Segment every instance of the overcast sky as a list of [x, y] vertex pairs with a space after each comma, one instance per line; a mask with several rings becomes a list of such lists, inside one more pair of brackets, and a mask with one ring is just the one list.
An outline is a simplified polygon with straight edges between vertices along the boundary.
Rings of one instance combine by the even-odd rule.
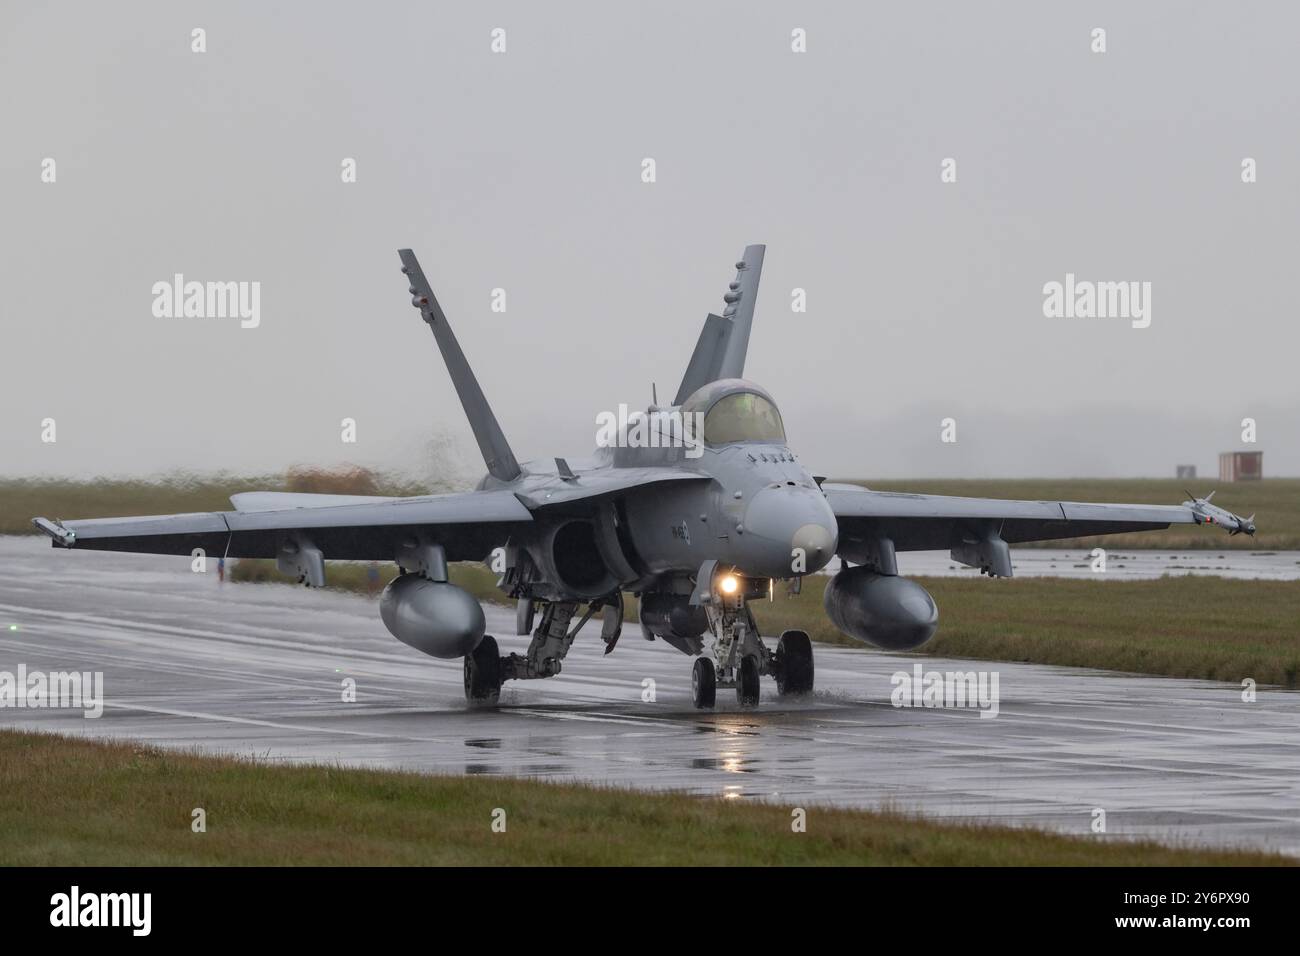
[[[434, 341], [410, 305], [395, 249], [413, 246], [519, 458], [589, 453], [598, 412], [674, 394], [705, 314], [716, 310], [745, 244], [768, 245], [746, 373], [777, 397], [792, 447], [815, 474], [878, 476], [1172, 476], [1179, 462], [1213, 476], [1220, 450], [1262, 448], [1266, 474], [1300, 474], [1300, 387], [1296, 289], [1300, 266], [1300, 8], [1290, 3], [746, 3], [6, 3], [0, 11], [0, 357], [0, 475], [154, 474], [174, 470], [279, 471], [292, 464], [351, 461], [384, 468], [482, 470]], [[188, 280], [260, 282], [260, 326], [242, 329], [239, 319], [155, 317], [153, 285], [178, 273]], [[1045, 318], [1043, 285], [1078, 280], [1151, 282], [1149, 328], [1122, 318]], [[1258, 445], [1241, 444], [1242, 418], [1257, 419]], [[357, 420], [357, 444], [340, 441], [342, 418]], [[943, 418], [957, 420], [957, 443], [939, 441]], [[944, 158], [956, 159], [957, 182], [940, 182]], [[357, 182], [341, 182], [343, 158], [356, 159]], [[1258, 182], [1242, 183], [1243, 158], [1256, 160]], [[807, 312], [791, 311], [792, 289], [806, 289]], [[191, 52], [193, 28], [206, 30], [206, 53]], [[791, 52], [793, 29], [806, 29], [806, 53]], [[41, 442], [44, 418], [56, 420], [56, 443]], [[491, 311], [493, 288], [506, 290], [506, 312]], [[505, 29], [506, 53], [490, 50], [495, 27]], [[1095, 27], [1106, 29], [1106, 53], [1092, 52]], [[656, 182], [641, 181], [644, 158], [655, 159]], [[41, 182], [45, 158], [55, 159], [56, 182]], [[431, 439], [448, 462], [430, 466]]]

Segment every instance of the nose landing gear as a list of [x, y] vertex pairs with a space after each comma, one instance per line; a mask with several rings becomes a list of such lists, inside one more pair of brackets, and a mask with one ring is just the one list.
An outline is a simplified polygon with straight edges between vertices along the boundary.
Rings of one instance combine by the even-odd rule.
[[[784, 631], [774, 652], [769, 650], [761, 638], [757, 624], [746, 602], [748, 587], [736, 587], [732, 593], [715, 593], [705, 607], [710, 631], [713, 636], [712, 659], [703, 655], [695, 661], [692, 677], [692, 695], [694, 706], [699, 709], [711, 709], [715, 704], [717, 687], [735, 687], [738, 705], [745, 708], [758, 706], [760, 697], [760, 677], [766, 675], [776, 678], [778, 694], [782, 697], [811, 693], [814, 685], [813, 653], [810, 639], [805, 631]], [[765, 584], [758, 592], [767, 594]]]

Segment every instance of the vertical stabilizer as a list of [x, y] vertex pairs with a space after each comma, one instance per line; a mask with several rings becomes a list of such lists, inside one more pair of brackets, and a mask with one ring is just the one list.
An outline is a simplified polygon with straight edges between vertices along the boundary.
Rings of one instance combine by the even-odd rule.
[[674, 405], [681, 405], [694, 391], [718, 378], [727, 343], [732, 327], [731, 321], [715, 314], [708, 314], [695, 348], [674, 400]]
[[718, 378], [743, 378], [748, 345], [765, 252], [765, 245], [749, 245], [745, 250], [742, 260], [736, 264], [737, 276], [724, 296], [725, 308], [722, 316], [731, 320], [732, 326], [719, 372]]
[[522, 471], [449, 325], [413, 252], [407, 248], [398, 252], [402, 262], [402, 272], [408, 276], [413, 303], [432, 330], [490, 474], [499, 480], [509, 481], [518, 477]]
[[724, 296], [725, 308], [722, 315], [710, 314], [706, 320], [675, 398], [675, 404], [679, 405], [698, 388], [718, 379], [743, 377], [748, 344], [765, 251], [765, 245], [751, 245], [746, 248], [741, 260], [736, 263], [737, 274]]

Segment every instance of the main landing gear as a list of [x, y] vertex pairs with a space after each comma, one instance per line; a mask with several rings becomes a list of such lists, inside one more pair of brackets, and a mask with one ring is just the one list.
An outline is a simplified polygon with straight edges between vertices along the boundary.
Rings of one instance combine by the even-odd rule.
[[493, 705], [497, 702], [502, 682], [501, 671], [501, 661], [496, 640], [492, 635], [484, 635], [472, 652], [464, 657], [464, 687], [467, 700], [474, 704]]
[[[762, 639], [742, 587], [731, 592], [719, 594], [706, 608], [709, 630], [714, 638], [711, 655], [697, 656], [692, 671], [692, 697], [695, 708], [714, 708], [718, 688], [734, 688], [740, 707], [753, 707], [759, 704], [762, 676], [774, 676], [780, 697], [808, 694], [814, 689], [813, 649], [807, 632], [793, 630], [783, 632], [773, 652]], [[464, 660], [464, 689], [467, 700], [473, 705], [494, 706], [498, 701], [502, 684], [509, 679], [539, 679], [557, 675], [578, 632], [600, 608], [607, 609], [602, 635], [608, 652], [616, 645], [622, 624], [622, 601], [617, 596], [592, 601], [586, 612], [573, 624], [579, 602], [546, 602], [541, 609], [541, 618], [526, 653], [501, 656], [496, 639], [487, 634]], [[526, 631], [533, 621], [532, 607], [520, 615], [521, 629]]]
[[[570, 629], [570, 624], [580, 606], [578, 601], [548, 602], [542, 607], [541, 621], [533, 632], [531, 641], [525, 654], [500, 655], [497, 641], [490, 635], [485, 635], [471, 653], [464, 658], [464, 685], [466, 698], [471, 704], [491, 706], [497, 704], [502, 684], [509, 679], [539, 679], [555, 676], [561, 672], [563, 660], [581, 628], [601, 609], [606, 610], [601, 634], [608, 654], [617, 645], [623, 619], [623, 603], [621, 593], [591, 601], [587, 610]], [[520, 630], [526, 634], [534, 618], [532, 602], [521, 606]]]
[[739, 706], [756, 707], [760, 698], [760, 678], [766, 674], [775, 677], [779, 696], [784, 697], [811, 693], [814, 685], [814, 667], [811, 641], [806, 632], [797, 630], [783, 631], [775, 652], [770, 651], [762, 640], [754, 617], [745, 602], [744, 591], [738, 588], [736, 593], [719, 595], [712, 604], [706, 606], [710, 630], [714, 637], [712, 660], [705, 655], [696, 659], [692, 674], [692, 697], [695, 708], [708, 709], [715, 707], [717, 687], [734, 687]]

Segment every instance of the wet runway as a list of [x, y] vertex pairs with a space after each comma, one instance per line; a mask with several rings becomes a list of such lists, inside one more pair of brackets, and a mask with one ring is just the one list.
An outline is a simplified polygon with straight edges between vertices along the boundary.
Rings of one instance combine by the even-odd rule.
[[[428, 659], [387, 635], [371, 599], [279, 585], [219, 585], [214, 573], [194, 574], [187, 559], [53, 550], [36, 538], [0, 538], [0, 671], [103, 671], [106, 703], [100, 719], [85, 719], [80, 710], [0, 709], [0, 726], [149, 741], [162, 746], [263, 756], [276, 761], [325, 761], [458, 774], [507, 774], [767, 799], [790, 805], [892, 806], [929, 814], [1090, 833], [1095, 808], [1104, 809], [1108, 834], [1300, 852], [1300, 693], [1261, 688], [1256, 703], [1242, 703], [1236, 684], [1135, 677], [1037, 665], [950, 661], [817, 646], [817, 694], [801, 704], [780, 703], [769, 679], [757, 711], [739, 711], [731, 691], [721, 689], [716, 713], [697, 712], [690, 706], [690, 659], [628, 627], [615, 653], [603, 657], [596, 623], [581, 634], [558, 679], [506, 685], [500, 711], [469, 711], [463, 700], [460, 663]], [[993, 671], [999, 679], [999, 716], [981, 719], [977, 710], [894, 708], [891, 675], [920, 661], [927, 671]], [[507, 650], [523, 650], [527, 639], [512, 637], [514, 612], [488, 608], [489, 629]], [[343, 703], [342, 685], [355, 680], [356, 703]]]

